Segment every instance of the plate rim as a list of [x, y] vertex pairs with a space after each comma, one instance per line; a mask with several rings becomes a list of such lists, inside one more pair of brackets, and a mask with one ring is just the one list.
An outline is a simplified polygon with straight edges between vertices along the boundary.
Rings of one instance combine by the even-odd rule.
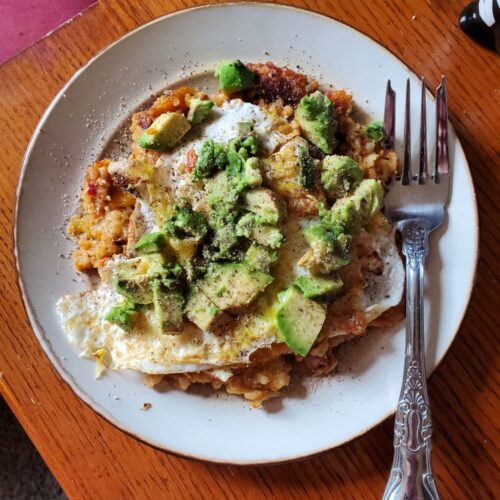
[[[249, 459], [237, 460], [223, 460], [182, 452], [136, 434], [129, 425], [120, 422], [81, 387], [71, 374], [61, 365], [57, 355], [38, 320], [25, 289], [25, 281], [22, 276], [18, 245], [18, 223], [20, 204], [20, 197], [27, 168], [37, 141], [44, 125], [54, 108], [61, 99], [69, 86], [92, 64], [114, 46], [143, 29], [163, 20], [197, 10], [245, 6], [252, 6], [295, 11], [301, 14], [317, 17], [338, 23], [359, 35], [368, 39], [405, 67], [410, 74], [417, 75], [407, 64], [390, 50], [372, 37], [333, 16], [300, 7], [279, 3], [251, 1], [245, 1], [195, 6], [177, 10], [160, 16], [138, 26], [101, 49], [83, 65], [75, 71], [56, 94], [44, 111], [34, 129], [23, 156], [15, 191], [14, 214], [14, 221], [11, 235], [13, 244], [12, 248], [15, 264], [16, 283], [22, 299], [22, 306], [29, 320], [32, 332], [58, 375], [77, 397], [102, 418], [124, 433], [157, 450], [169, 453], [175, 456], [198, 462], [228, 465], [260, 465], [283, 464], [314, 457], [358, 439], [395, 413], [396, 401], [391, 409], [369, 426], [357, 433], [337, 442], [309, 452], [299, 453], [288, 457], [261, 461]], [[459, 138], [451, 121], [448, 119], [448, 125], [453, 131], [462, 151], [466, 167], [465, 173], [472, 192], [474, 226], [475, 230], [474, 247], [474, 267], [468, 287], [467, 298], [455, 331], [445, 347], [443, 354], [437, 361], [434, 367], [427, 373], [428, 380], [446, 356], [462, 325], [468, 310], [477, 279], [479, 255], [480, 230], [476, 190], [468, 161]]]

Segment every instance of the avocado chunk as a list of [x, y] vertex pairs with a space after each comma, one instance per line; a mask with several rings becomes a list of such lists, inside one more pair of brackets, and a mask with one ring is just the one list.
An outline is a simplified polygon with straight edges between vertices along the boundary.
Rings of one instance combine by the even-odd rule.
[[343, 288], [343, 283], [338, 273], [336, 273], [329, 276], [301, 276], [296, 279], [295, 284], [301, 291], [304, 296], [308, 298], [316, 298], [330, 300], [339, 295]]
[[301, 294], [295, 287], [291, 287], [279, 294], [279, 304], [276, 315], [276, 324], [287, 346], [296, 353], [302, 356], [306, 356], [314, 343], [320, 332], [326, 317], [326, 308]]
[[273, 264], [277, 262], [278, 258], [278, 252], [269, 248], [265, 246], [253, 243], [248, 249], [245, 255], [245, 261], [249, 266], [252, 269], [259, 271], [268, 273]]
[[328, 211], [321, 203], [319, 206], [319, 212], [323, 224], [331, 230], [337, 233], [343, 232], [349, 234], [355, 234], [364, 226], [369, 223], [376, 213], [382, 208], [383, 194], [383, 188], [379, 181], [372, 179], [364, 179], [354, 191], [352, 195], [338, 199], [332, 207]]
[[232, 93], [241, 91], [253, 87], [254, 83], [254, 72], [249, 69], [239, 60], [226, 60], [228, 61], [223, 61], [218, 64], [215, 69], [215, 76], [218, 77], [220, 89], [227, 93]]
[[255, 157], [251, 157], [245, 161], [243, 168], [241, 179], [242, 189], [259, 187], [261, 185], [263, 180], [262, 175], [260, 168], [260, 164], [259, 159]]
[[243, 236], [259, 244], [275, 249], [280, 247], [283, 241], [283, 235], [279, 229], [273, 226], [266, 224], [259, 223], [259, 216], [251, 213], [246, 213], [238, 222], [236, 228], [236, 235]]
[[177, 284], [183, 269], [177, 264], [166, 267], [164, 257], [160, 254], [147, 254], [120, 262], [119, 266], [113, 276], [113, 283], [117, 292], [137, 304], [151, 304], [153, 301], [153, 293], [151, 287], [152, 280], [156, 279], [160, 280], [163, 286], [170, 288]]
[[363, 172], [354, 160], [347, 156], [333, 155], [324, 157], [322, 165], [321, 182], [329, 196], [336, 199], [344, 197], [354, 190], [361, 182], [363, 178]]
[[313, 273], [319, 273], [328, 274], [346, 265], [349, 261], [349, 253], [351, 240], [350, 236], [342, 233], [336, 234], [322, 224], [316, 224], [308, 227], [304, 230], [304, 236], [311, 249], [311, 254], [306, 253], [304, 257], [299, 260], [299, 265], [306, 267]]
[[125, 273], [120, 273], [114, 277], [114, 284], [116, 292], [122, 295], [135, 303], [147, 305], [152, 303], [153, 299], [149, 276], [145, 275], [141, 275], [129, 276]]
[[244, 263], [229, 263], [225, 264], [213, 264], [205, 276], [199, 283], [199, 288], [220, 310], [237, 313], [243, 308], [251, 304], [264, 290], [274, 279], [269, 274], [254, 270]]
[[214, 103], [210, 100], [202, 100], [198, 98], [192, 98], [189, 103], [189, 108], [187, 116], [187, 120], [193, 125], [199, 124], [207, 117], [214, 106]]
[[162, 254], [158, 253], [153, 253], [151, 254], [143, 255], [133, 258], [119, 261], [117, 267], [117, 274], [121, 274], [125, 276], [129, 276], [146, 275], [153, 276], [162, 272], [167, 262]]
[[240, 177], [244, 169], [245, 163], [251, 156], [257, 154], [258, 146], [256, 136], [253, 134], [244, 138], [240, 137], [237, 137], [229, 141], [227, 147], [227, 163], [226, 170], [229, 176], [236, 177]]
[[181, 332], [183, 324], [183, 308], [184, 300], [182, 294], [176, 290], [166, 290], [163, 286], [160, 281], [155, 279], [151, 284], [152, 294], [156, 324], [163, 333]]
[[309, 95], [302, 97], [295, 111], [295, 116], [305, 137], [320, 149], [324, 154], [331, 154], [336, 146], [337, 142], [335, 138], [337, 127], [335, 108], [329, 99], [319, 90]]
[[200, 243], [199, 239], [192, 237], [187, 237], [180, 239], [173, 237], [169, 238], [169, 243], [177, 259], [181, 264], [185, 264], [191, 260], [195, 255]]
[[369, 223], [372, 218], [381, 210], [383, 203], [383, 188], [380, 182], [374, 179], [364, 179], [355, 190], [352, 196], [354, 202], [363, 226]]
[[113, 283], [117, 292], [133, 302], [139, 304], [148, 304], [152, 303], [153, 299], [150, 281], [153, 277], [164, 272], [164, 258], [159, 254], [150, 254], [141, 256], [121, 262], [113, 277]]
[[142, 148], [164, 151], [178, 143], [191, 127], [191, 125], [185, 116], [179, 112], [169, 112], [159, 115], [150, 126], [139, 138], [137, 142]]
[[360, 216], [355, 203], [351, 196], [339, 199], [330, 210], [320, 207], [319, 212], [320, 215], [324, 224], [337, 233], [356, 234], [362, 227]]
[[191, 174], [192, 180], [197, 180], [207, 178], [211, 176], [216, 172], [225, 168], [227, 161], [227, 157], [225, 149], [223, 145], [214, 142], [213, 140], [209, 139], [204, 142], [201, 147], [194, 167]]
[[186, 305], [184, 311], [188, 319], [196, 325], [203, 331], [207, 331], [216, 333], [218, 331], [231, 320], [231, 317], [222, 311], [197, 287], [193, 287], [188, 296]]
[[137, 251], [143, 253], [151, 253], [160, 252], [164, 247], [166, 243], [165, 236], [162, 232], [154, 232], [143, 235], [135, 245], [134, 248]]
[[267, 224], [278, 224], [284, 217], [286, 209], [282, 200], [276, 193], [269, 189], [263, 188], [255, 188], [244, 193], [243, 200], [243, 208], [255, 214], [257, 222]]
[[375, 142], [379, 142], [385, 139], [386, 133], [385, 135], [385, 130], [382, 122], [378, 121], [375, 121], [368, 124], [364, 127], [364, 135]]
[[179, 239], [188, 238], [193, 238], [199, 242], [205, 237], [208, 231], [208, 222], [202, 213], [194, 210], [190, 207], [183, 207], [175, 206], [175, 213], [165, 221], [165, 230], [169, 236]]
[[249, 235], [249, 239], [261, 245], [269, 247], [273, 249], [279, 248], [283, 242], [284, 238], [282, 232], [277, 228], [272, 226], [261, 224], [257, 224], [252, 227]]
[[207, 194], [208, 203], [212, 210], [220, 214], [223, 212], [234, 212], [235, 206], [237, 205], [240, 194], [235, 188], [233, 180], [228, 175], [226, 172], [220, 172], [212, 178], [207, 180], [205, 184], [205, 191]]
[[133, 327], [139, 309], [139, 305], [129, 301], [124, 302], [124, 303], [114, 307], [105, 315], [105, 320], [110, 322], [120, 327], [126, 331], [130, 331]]
[[297, 149], [297, 155], [300, 169], [299, 178], [299, 182], [301, 186], [310, 191], [314, 186], [315, 180], [315, 166], [314, 161], [309, 154], [309, 151], [304, 147], [298, 144]]

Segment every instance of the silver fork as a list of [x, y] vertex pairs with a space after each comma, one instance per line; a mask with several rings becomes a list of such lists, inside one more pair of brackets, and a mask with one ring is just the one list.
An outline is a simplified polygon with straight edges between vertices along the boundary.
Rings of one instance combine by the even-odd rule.
[[[385, 214], [401, 233], [403, 241], [403, 252], [406, 257], [406, 348], [403, 381], [395, 417], [394, 440], [394, 459], [389, 479], [383, 496], [383, 500], [406, 499], [439, 499], [431, 464], [431, 438], [432, 428], [430, 408], [427, 390], [425, 365], [423, 292], [424, 288], [424, 263], [429, 250], [428, 243], [429, 233], [441, 225], [445, 217], [445, 210], [450, 194], [450, 174], [448, 149], [446, 81], [444, 75], [436, 93], [436, 163], [433, 172], [429, 172], [427, 156], [425, 82], [422, 78], [420, 138], [420, 150], [418, 172], [412, 174], [411, 163], [410, 95], [410, 81], [406, 86], [403, 165], [401, 175], [392, 181], [385, 202]], [[389, 80], [387, 87], [384, 123], [386, 134], [385, 147], [392, 148], [394, 143], [395, 95]]]

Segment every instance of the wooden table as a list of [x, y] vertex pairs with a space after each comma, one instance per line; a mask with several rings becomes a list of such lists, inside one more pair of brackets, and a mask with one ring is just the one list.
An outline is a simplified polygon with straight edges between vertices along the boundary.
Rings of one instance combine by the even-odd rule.
[[[196, 0], [141, 0], [102, 0], [80, 16], [0, 68], [0, 186], [0, 250], [3, 264], [0, 268], [0, 316], [2, 321], [0, 343], [0, 390], [68, 495], [73, 498], [343, 498], [378, 498], [382, 493], [392, 458], [392, 418], [351, 443], [304, 462], [270, 467], [240, 467], [211, 465], [179, 459], [142, 444], [113, 427], [80, 401], [55, 373], [31, 331], [18, 291], [12, 255], [12, 224], [15, 189], [22, 157], [33, 129], [47, 105], [70, 76], [101, 49], [135, 27], [165, 13], [203, 3]], [[498, 303], [498, 238], [495, 227], [498, 215], [500, 172], [498, 158], [500, 117], [498, 56], [473, 44], [457, 27], [458, 14], [466, 1], [409, 0], [395, 3], [379, 0], [295, 1], [290, 3], [332, 16], [371, 36], [406, 62], [414, 71], [425, 76], [433, 88], [443, 72], [448, 76], [450, 115], [465, 149], [476, 185], [481, 219], [481, 254], [477, 285], [466, 317], [447, 357], [429, 380], [435, 430], [433, 464], [443, 499], [490, 498], [500, 494], [498, 471], [498, 370]]]

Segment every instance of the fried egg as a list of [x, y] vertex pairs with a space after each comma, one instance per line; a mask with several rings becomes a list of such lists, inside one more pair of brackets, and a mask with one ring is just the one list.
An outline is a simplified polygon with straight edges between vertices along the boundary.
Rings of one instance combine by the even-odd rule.
[[[232, 373], [224, 369], [250, 362], [251, 355], [259, 349], [267, 349], [282, 341], [275, 323], [278, 292], [293, 284], [297, 276], [304, 275], [305, 271], [297, 263], [308, 247], [303, 235], [304, 226], [318, 220], [313, 217], [299, 217], [291, 213], [283, 228], [285, 239], [279, 253], [279, 259], [272, 271], [274, 281], [245, 313], [235, 318], [224, 333], [204, 332], [188, 321], [178, 336], [159, 333], [152, 309], [141, 311], [133, 329], [128, 332], [104, 319], [110, 309], [124, 301], [123, 296], [116, 292], [111, 282], [112, 269], [124, 257], [115, 255], [101, 272], [101, 282], [95, 289], [62, 297], [57, 304], [57, 311], [63, 328], [70, 342], [82, 356], [105, 361], [106, 366], [112, 369], [131, 369], [150, 374], [169, 374], [208, 371], [227, 378]], [[404, 270], [394, 238], [394, 230], [387, 224], [373, 224], [356, 237], [355, 257], [343, 271], [343, 279], [349, 286], [346, 294], [340, 299], [338, 307], [360, 312], [368, 324], [385, 311], [399, 303], [403, 294]], [[163, 183], [164, 192], [171, 193], [173, 202], [177, 193], [191, 190], [200, 194], [199, 185], [190, 185], [189, 175], [183, 175], [179, 167], [185, 160], [187, 152], [193, 148], [197, 153], [205, 140], [211, 139], [217, 142], [226, 142], [238, 135], [238, 123], [251, 122], [267, 157], [287, 139], [278, 130], [276, 121], [258, 106], [236, 99], [214, 108], [210, 121], [187, 134], [181, 145], [159, 156], [148, 184]], [[151, 190], [137, 190], [137, 203], [129, 225], [129, 246], [139, 239], [142, 234], [158, 230], [161, 220], [151, 197]], [[109, 172], [124, 177], [133, 177], [133, 166], [126, 160], [119, 160], [110, 163]], [[321, 333], [322, 338], [345, 335], [351, 333], [333, 323], [325, 322], [329, 330]], [[190, 200], [194, 209], [202, 211], [203, 199]]]
[[[278, 264], [274, 271], [275, 280], [248, 312], [236, 318], [231, 330], [221, 334], [203, 332], [191, 323], [186, 323], [181, 335], [163, 335], [158, 332], [152, 311], [144, 311], [132, 332], [127, 332], [103, 319], [110, 309], [124, 301], [123, 297], [116, 292], [110, 282], [103, 282], [94, 290], [63, 296], [56, 305], [63, 328], [71, 344], [85, 357], [96, 358], [96, 353], [104, 351], [109, 354], [109, 367], [113, 369], [130, 369], [152, 374], [165, 374], [195, 372], [231, 366], [249, 362], [251, 354], [259, 349], [268, 348], [281, 340], [274, 321], [274, 310], [277, 292], [294, 281], [295, 277], [301, 273], [296, 264], [297, 258], [306, 247], [298, 220], [291, 220], [285, 226], [287, 241], [282, 247]], [[348, 301], [353, 309], [362, 312], [368, 324], [385, 311], [399, 303], [402, 296], [404, 280], [404, 269], [395, 243], [393, 230], [387, 226], [375, 226], [360, 234], [357, 244], [358, 251], [365, 255], [375, 256], [382, 264], [380, 270], [367, 276], [361, 269], [363, 260], [356, 261], [347, 271], [350, 275], [350, 289], [342, 301]], [[321, 334], [328, 337], [344, 335], [349, 332], [330, 325], [330, 330]], [[103, 277], [109, 276], [116, 261], [112, 259], [103, 273]]]

